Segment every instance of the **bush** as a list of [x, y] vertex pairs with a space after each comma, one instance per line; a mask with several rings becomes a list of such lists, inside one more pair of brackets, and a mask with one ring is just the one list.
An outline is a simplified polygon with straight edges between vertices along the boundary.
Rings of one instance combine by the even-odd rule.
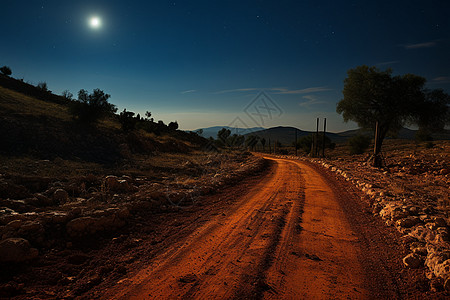
[[8, 67], [8, 66], [4, 66], [0, 68], [0, 73], [1, 71], [4, 75], [9, 76], [12, 74], [11, 68]]
[[130, 111], [126, 111], [126, 109], [124, 109], [124, 111], [120, 113], [118, 118], [122, 128], [125, 132], [131, 131], [135, 129], [137, 123], [140, 119], [140, 117], [138, 118], [134, 116], [136, 114], [135, 113]]
[[363, 135], [356, 135], [348, 140], [348, 144], [350, 148], [350, 154], [361, 154], [365, 152], [365, 151], [369, 146], [371, 142], [371, 138], [369, 136]]

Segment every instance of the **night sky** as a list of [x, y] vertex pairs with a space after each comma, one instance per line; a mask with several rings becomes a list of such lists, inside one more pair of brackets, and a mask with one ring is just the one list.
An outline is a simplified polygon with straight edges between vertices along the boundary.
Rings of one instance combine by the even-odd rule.
[[[110, 101], [120, 108], [142, 113], [148, 110], [152, 112], [155, 120], [178, 121], [181, 129], [193, 129], [218, 125], [259, 126], [268, 127], [282, 125], [294, 126], [306, 130], [315, 129], [315, 117], [327, 117], [329, 131], [338, 131], [355, 128], [355, 123], [343, 124], [341, 116], [335, 112], [336, 104], [342, 97], [343, 82], [348, 69], [364, 64], [377, 66], [381, 69], [392, 68], [395, 74], [413, 73], [427, 78], [429, 88], [441, 88], [450, 93], [450, 1], [214, 1], [39, 1], [1, 0], [0, 66], [7, 65], [13, 70], [12, 76], [34, 84], [45, 81], [50, 90], [58, 94], [67, 89], [76, 95], [78, 90], [99, 88], [112, 95]], [[264, 109], [256, 96], [264, 90], [268, 98], [263, 100], [274, 109], [262, 119], [248, 117], [252, 109]]]

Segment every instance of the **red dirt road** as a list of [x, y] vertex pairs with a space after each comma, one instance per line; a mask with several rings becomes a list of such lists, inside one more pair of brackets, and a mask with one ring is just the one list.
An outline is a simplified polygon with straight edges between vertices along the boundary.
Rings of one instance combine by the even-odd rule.
[[398, 285], [399, 260], [393, 256], [402, 256], [386, 243], [386, 234], [373, 227], [373, 217], [362, 210], [354, 196], [308, 163], [267, 157], [273, 162], [270, 172], [251, 188], [243, 191], [235, 202], [213, 218], [199, 226], [190, 234], [176, 241], [163, 253], [152, 259], [148, 265], [134, 275], [119, 282], [100, 297], [107, 299], [212, 299], [248, 298], [287, 299], [328, 299], [403, 298], [406, 290]]

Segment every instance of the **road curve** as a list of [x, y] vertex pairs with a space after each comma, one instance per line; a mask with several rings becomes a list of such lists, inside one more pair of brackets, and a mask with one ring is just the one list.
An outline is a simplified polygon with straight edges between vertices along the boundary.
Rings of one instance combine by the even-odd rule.
[[225, 299], [241, 298], [261, 299], [335, 299], [398, 298], [398, 292], [387, 271], [382, 265], [382, 253], [374, 249], [365, 233], [358, 232], [358, 227], [352, 226], [352, 220], [342, 202], [350, 197], [345, 190], [335, 188], [329, 180], [308, 163], [268, 157], [274, 165], [266, 176], [251, 188], [242, 192], [240, 197], [229, 209], [197, 228], [194, 232], [154, 259], [135, 276], [122, 281], [104, 295], [104, 299]]

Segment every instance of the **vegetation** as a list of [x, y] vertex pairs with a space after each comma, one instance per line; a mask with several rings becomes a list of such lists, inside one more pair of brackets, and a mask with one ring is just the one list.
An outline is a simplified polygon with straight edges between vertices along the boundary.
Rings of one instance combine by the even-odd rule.
[[0, 73], [1, 71], [3, 75], [9, 76], [13, 73], [12, 72], [11, 68], [7, 66], [4, 66], [0, 68]]
[[46, 82], [39, 82], [37, 86], [38, 89], [44, 92], [51, 92], [48, 90], [48, 86]]
[[[296, 147], [296, 149], [300, 149], [306, 153], [306, 154], [310, 154], [311, 150], [312, 150], [312, 146], [315, 134], [309, 134], [311, 135], [304, 136], [300, 138], [297, 142], [297, 144], [293, 143], [294, 147]], [[332, 143], [329, 137], [325, 135], [325, 149], [334, 149], [336, 145]], [[318, 138], [318, 151], [321, 152], [323, 148], [323, 133], [319, 133]]]
[[91, 124], [99, 120], [102, 116], [113, 113], [117, 112], [117, 108], [112, 104], [108, 102], [110, 95], [105, 93], [99, 89], [94, 89], [90, 95], [85, 89], [81, 89], [78, 94], [78, 100], [73, 102], [70, 108], [70, 111], [74, 118], [78, 120], [84, 124]]
[[421, 129], [432, 130], [442, 129], [449, 120], [449, 112], [450, 96], [441, 90], [428, 91], [424, 88], [425, 78], [411, 74], [392, 76], [392, 70], [381, 71], [376, 68], [363, 65], [349, 70], [348, 75], [344, 82], [343, 98], [337, 105], [337, 112], [343, 116], [345, 122], [351, 120], [356, 122], [360, 127], [375, 129], [378, 123], [378, 137], [376, 141], [374, 165], [380, 166], [381, 161], [376, 159], [381, 151], [383, 141], [388, 134], [396, 134], [401, 127], [410, 124], [417, 124]]
[[348, 144], [350, 148], [350, 154], [361, 154], [365, 152], [369, 146], [371, 142], [371, 138], [369, 136], [360, 134], [355, 136], [354, 136], [348, 140]]
[[68, 90], [64, 90], [62, 93], [62, 98], [63, 96], [66, 100], [71, 101], [73, 100], [73, 94]]
[[123, 131], [128, 132], [134, 130], [138, 121], [140, 121], [140, 115], [139, 117], [135, 117], [135, 113], [133, 112], [128, 111], [125, 109], [119, 114], [118, 119], [121, 125], [122, 130], [125, 130]]

